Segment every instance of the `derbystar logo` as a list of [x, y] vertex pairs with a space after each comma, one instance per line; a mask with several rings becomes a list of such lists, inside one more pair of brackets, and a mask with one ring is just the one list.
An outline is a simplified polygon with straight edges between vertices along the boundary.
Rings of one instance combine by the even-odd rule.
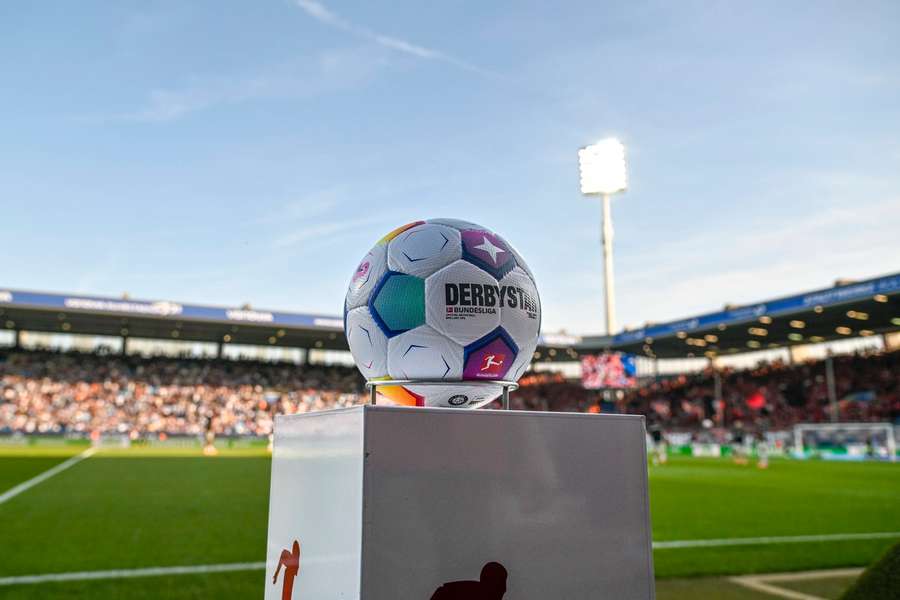
[[479, 284], [481, 283], [445, 283], [445, 299], [448, 314], [452, 312], [469, 312], [494, 313], [497, 308], [511, 308], [525, 311], [530, 318], [536, 318], [538, 308], [536, 300], [530, 293], [517, 286]]

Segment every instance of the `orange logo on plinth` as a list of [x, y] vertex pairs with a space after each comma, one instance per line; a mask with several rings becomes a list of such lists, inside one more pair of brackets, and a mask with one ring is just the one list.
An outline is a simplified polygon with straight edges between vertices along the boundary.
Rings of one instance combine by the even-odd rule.
[[295, 540], [292, 545], [291, 552], [286, 549], [282, 550], [276, 570], [273, 576], [273, 585], [277, 583], [278, 575], [283, 565], [284, 567], [284, 575], [282, 579], [282, 600], [292, 600], [292, 594], [295, 577], [298, 575], [300, 567], [300, 546], [299, 541]]

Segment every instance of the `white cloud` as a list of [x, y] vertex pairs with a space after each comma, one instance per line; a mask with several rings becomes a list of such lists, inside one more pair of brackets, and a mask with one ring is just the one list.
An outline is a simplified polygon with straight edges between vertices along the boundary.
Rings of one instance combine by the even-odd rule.
[[336, 236], [377, 223], [386, 221], [384, 216], [353, 219], [345, 219], [308, 225], [275, 239], [271, 245], [275, 248], [286, 248], [296, 246], [302, 243], [330, 236]]
[[414, 56], [423, 59], [441, 61], [455, 66], [462, 69], [485, 75], [494, 76], [495, 74], [472, 64], [434, 49], [428, 48], [402, 39], [376, 32], [346, 20], [315, 0], [295, 0], [298, 7], [304, 11], [311, 17], [327, 25], [341, 30], [362, 39], [370, 41], [389, 49]]
[[303, 194], [296, 198], [283, 204], [274, 210], [256, 220], [257, 223], [270, 224], [278, 224], [293, 221], [310, 219], [323, 216], [339, 207], [350, 194], [349, 188], [343, 184]]
[[[160, 87], [151, 91], [144, 107], [132, 112], [114, 116], [111, 120], [156, 123], [174, 121], [196, 112], [220, 106], [259, 100], [305, 98], [354, 87], [372, 79], [376, 72], [388, 64], [386, 58], [360, 48], [350, 50], [326, 51], [315, 56], [272, 66], [255, 73], [224, 77], [205, 77], [195, 78], [180, 86]], [[391, 50], [426, 60], [440, 61], [462, 69], [490, 76], [494, 74], [450, 55], [394, 37], [373, 31], [349, 22], [314, 0], [295, 0], [298, 7], [320, 22]]]
[[176, 120], [192, 113], [217, 106], [235, 104], [254, 100], [301, 99], [354, 87], [372, 79], [378, 70], [387, 65], [384, 59], [358, 49], [327, 51], [312, 57], [272, 66], [255, 73], [229, 77], [197, 78], [180, 87], [161, 88], [151, 91], [145, 107], [134, 112], [117, 116], [116, 120], [144, 122], [163, 122]]

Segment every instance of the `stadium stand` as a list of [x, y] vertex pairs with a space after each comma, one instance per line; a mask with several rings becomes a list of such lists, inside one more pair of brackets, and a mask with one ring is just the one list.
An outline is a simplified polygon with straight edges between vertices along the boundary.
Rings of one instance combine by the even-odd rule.
[[40, 351], [13, 351], [0, 354], [0, 432], [45, 433], [115, 433], [135, 436], [160, 433], [198, 435], [209, 430], [218, 435], [268, 435], [272, 430], [274, 414], [304, 412], [353, 404], [359, 402], [362, 380], [355, 368], [238, 361], [162, 358]]
[[[723, 392], [721, 406], [716, 406], [714, 399], [714, 377], [711, 370], [689, 376], [683, 375], [638, 388], [624, 398], [622, 408], [625, 412], [646, 414], [650, 420], [664, 422], [667, 427], [697, 428], [707, 418], [720, 425], [741, 422], [758, 427], [786, 428], [800, 422], [824, 422], [832, 419], [826, 385], [825, 360], [795, 365], [777, 362], [742, 371], [730, 370], [720, 371]], [[882, 421], [894, 422], [900, 419], [900, 351], [833, 357], [838, 397], [839, 421]]]
[[[0, 290], [0, 323], [11, 347], [0, 350], [0, 433], [182, 435], [264, 436], [271, 433], [274, 414], [316, 410], [361, 402], [364, 397], [363, 379], [354, 368], [316, 364], [312, 354], [326, 352], [348, 354], [340, 317], [140, 300], [33, 292], [5, 289]], [[900, 273], [791, 296], [626, 331], [614, 336], [584, 337], [565, 334], [544, 334], [535, 354], [535, 372], [527, 373], [512, 398], [512, 408], [537, 410], [645, 413], [650, 424], [670, 430], [694, 431], [704, 426], [724, 430], [740, 422], [750, 429], [787, 428], [798, 422], [849, 421], [900, 421], [898, 345]], [[576, 365], [580, 359], [610, 350], [633, 353], [655, 365], [650, 378], [645, 370], [637, 389], [593, 391], [557, 372]], [[747, 370], [709, 367], [698, 373], [660, 377], [659, 359], [714, 359], [761, 348], [790, 348], [791, 362], [779, 361]], [[46, 336], [98, 336], [120, 341], [120, 352], [56, 352], [23, 343], [34, 332]], [[852, 338], [883, 340], [878, 352], [809, 362], [794, 357], [793, 349]], [[141, 340], [173, 345], [206, 344], [217, 358], [139, 356]], [[305, 353], [303, 362], [264, 362], [227, 359], [238, 346]], [[830, 360], [836, 377], [830, 395], [825, 373]]]
[[[0, 433], [26, 433], [127, 434], [133, 437], [164, 433], [199, 435], [209, 430], [218, 435], [264, 436], [271, 433], [274, 415], [346, 406], [364, 401], [363, 380], [354, 367], [163, 357], [153, 358], [93, 353], [10, 350], [0, 353]], [[601, 395], [555, 373], [528, 373], [512, 397], [513, 409], [642, 413], [667, 429], [698, 430], [706, 418], [723, 428], [739, 421], [749, 428], [788, 428], [797, 422], [821, 422], [830, 420], [823, 361], [793, 365], [776, 362], [747, 371], [722, 371], [723, 402], [717, 406], [713, 394], [714, 381], [712, 371], [661, 379], [620, 394], [614, 402], [601, 403]], [[900, 422], [900, 351], [834, 358], [841, 420]]]

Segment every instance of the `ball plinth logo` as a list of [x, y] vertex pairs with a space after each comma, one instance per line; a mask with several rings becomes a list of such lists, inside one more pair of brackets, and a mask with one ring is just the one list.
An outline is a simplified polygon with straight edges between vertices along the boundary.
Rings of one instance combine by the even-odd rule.
[[299, 540], [294, 540], [290, 550], [284, 548], [281, 552], [277, 566], [272, 578], [272, 584], [276, 586], [283, 566], [284, 572], [282, 580], [282, 592], [281, 596], [282, 600], [292, 600], [294, 581], [300, 571], [300, 564], [301, 554]]
[[[487, 563], [482, 567], [479, 579], [475, 580], [463, 580], [447, 582], [439, 586], [430, 597], [430, 600], [502, 600], [507, 590], [508, 571], [503, 565], [497, 562], [492, 561]], [[294, 539], [290, 549], [285, 548], [281, 552], [272, 577], [272, 585], [277, 586], [281, 574], [281, 600], [294, 600], [293, 593], [295, 581], [301, 571], [301, 549], [299, 539]], [[453, 399], [461, 399], [468, 400], [464, 397], [454, 396]]]
[[[541, 312], [539, 295], [530, 269], [514, 248], [495, 232], [469, 222], [452, 219], [434, 219], [404, 224], [379, 240], [363, 258], [352, 275], [344, 305], [345, 331], [352, 356], [361, 373], [370, 381], [378, 381], [379, 401], [408, 406], [478, 408], [501, 396], [502, 385], [488, 386], [484, 382], [516, 380], [527, 370], [538, 340]], [[404, 380], [408, 383], [390, 385], [391, 380]], [[416, 385], [417, 380], [429, 385]]]
[[478, 580], [463, 580], [444, 583], [433, 593], [430, 600], [502, 600], [507, 590], [508, 571], [503, 565], [497, 562], [492, 561], [487, 563], [482, 567]]

